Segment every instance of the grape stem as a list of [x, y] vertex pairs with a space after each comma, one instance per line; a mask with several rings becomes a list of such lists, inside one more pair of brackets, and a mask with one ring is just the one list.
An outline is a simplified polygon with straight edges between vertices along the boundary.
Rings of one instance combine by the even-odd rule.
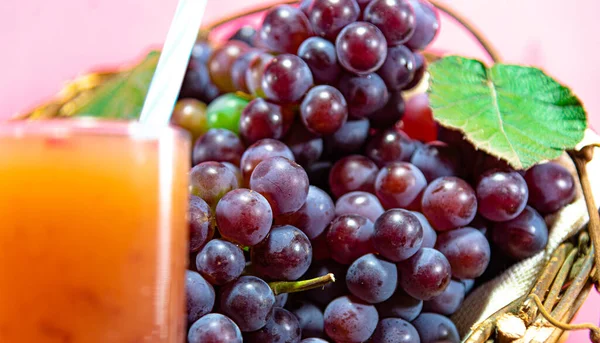
[[280, 281], [268, 283], [276, 296], [283, 293], [289, 293], [300, 292], [316, 288], [322, 287], [332, 282], [335, 282], [334, 274], [331, 273], [315, 278], [307, 280], [293, 281]]

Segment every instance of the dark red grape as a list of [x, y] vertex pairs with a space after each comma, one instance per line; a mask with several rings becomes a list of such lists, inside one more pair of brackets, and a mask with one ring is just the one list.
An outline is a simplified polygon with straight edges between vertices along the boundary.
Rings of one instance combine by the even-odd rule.
[[384, 107], [388, 100], [389, 94], [384, 82], [379, 75], [374, 73], [358, 76], [347, 73], [343, 75], [338, 84], [338, 88], [342, 93], [347, 102], [349, 114], [354, 117], [368, 117], [378, 110]]
[[326, 235], [326, 231], [319, 236], [311, 240], [311, 244], [313, 248], [313, 261], [319, 261], [326, 260], [332, 258], [327, 244]]
[[460, 337], [455, 325], [450, 319], [442, 315], [431, 313], [423, 313], [412, 322], [412, 323], [420, 335], [421, 343], [438, 343], [442, 342], [447, 343], [460, 343]]
[[334, 341], [339, 342], [358, 343], [366, 341], [375, 331], [379, 317], [377, 311], [373, 305], [368, 305], [353, 297], [344, 296], [333, 300], [326, 308], [324, 313], [325, 331]]
[[355, 0], [314, 0], [308, 12], [308, 17], [312, 25], [313, 30], [316, 34], [328, 38], [326, 39], [334, 40], [343, 28], [349, 24], [354, 23], [359, 17], [360, 13], [360, 9]]
[[225, 129], [210, 129], [196, 141], [193, 150], [193, 164], [195, 165], [205, 161], [229, 162], [235, 165], [239, 165], [241, 156], [244, 151], [244, 145], [238, 136], [234, 133]]
[[192, 253], [198, 252], [213, 236], [215, 231], [214, 224], [214, 218], [211, 210], [207, 203], [202, 199], [194, 195], [191, 195], [189, 200], [188, 213], [187, 217], [189, 230], [189, 242], [188, 251]]
[[296, 162], [304, 167], [308, 167], [319, 160], [323, 152], [323, 139], [315, 134], [309, 131], [301, 121], [296, 121], [292, 126], [284, 140], [287, 145], [291, 150]]
[[244, 53], [249, 50], [249, 46], [243, 42], [237, 41], [229, 41], [214, 51], [209, 60], [207, 65], [212, 82], [223, 92], [235, 92], [236, 88], [233, 83], [231, 76], [231, 69], [236, 59]]
[[244, 342], [249, 343], [295, 343], [300, 341], [301, 337], [301, 330], [299, 322], [296, 316], [287, 310], [277, 307], [273, 309], [273, 314], [271, 318], [264, 327], [256, 331], [250, 332], [244, 334]]
[[246, 189], [237, 189], [226, 194], [218, 203], [216, 209], [216, 218], [220, 234], [228, 240], [247, 246], [252, 246], [258, 243], [264, 239], [270, 231], [273, 218], [273, 214], [267, 199], [257, 192]]
[[253, 46], [255, 41], [256, 35], [256, 31], [253, 27], [249, 25], [245, 25], [238, 29], [232, 36], [227, 39], [230, 40], [235, 40], [243, 42], [249, 45], [249, 46]]
[[350, 155], [340, 160], [334, 164], [329, 175], [329, 181], [330, 189], [336, 198], [353, 191], [359, 191], [374, 192], [374, 188], [375, 180], [377, 175], [378, 169], [374, 162], [366, 157], [359, 155]]
[[417, 217], [409, 211], [401, 209], [390, 209], [384, 213], [375, 221], [374, 228], [373, 243], [375, 248], [381, 255], [390, 260], [396, 262], [405, 260], [415, 254], [421, 248], [423, 240], [423, 230]]
[[411, 158], [411, 163], [421, 170], [428, 182], [430, 182], [440, 177], [449, 176], [458, 176], [460, 169], [460, 158], [459, 151], [453, 147], [449, 146], [446, 143], [435, 141], [426, 144], [416, 149]]
[[406, 102], [404, 115], [402, 118], [402, 128], [411, 138], [427, 142], [436, 140], [437, 136], [438, 127], [433, 118], [432, 111], [429, 105], [429, 99], [427, 93], [419, 94], [412, 97]]
[[384, 212], [384, 210], [379, 201], [373, 194], [361, 191], [356, 191], [354, 192], [346, 193], [336, 201], [336, 205], [335, 210], [336, 216], [340, 216], [348, 214], [355, 214], [363, 216], [373, 222]]
[[300, 45], [304, 40], [313, 35], [310, 22], [304, 13], [300, 9], [287, 5], [278, 5], [269, 10], [264, 19], [261, 27], [258, 32], [258, 37], [262, 45], [273, 51], [281, 53], [296, 53]]
[[309, 302], [304, 301], [298, 302], [298, 301], [288, 305], [287, 309], [298, 318], [299, 324], [302, 331], [302, 338], [311, 337], [322, 337], [324, 333], [324, 320], [323, 313], [319, 307]]
[[420, 343], [419, 335], [416, 329], [408, 322], [402, 319], [396, 318], [388, 318], [382, 320], [379, 322], [375, 331], [369, 342], [374, 343]]
[[400, 131], [396, 131], [395, 129], [389, 129], [379, 133], [371, 138], [366, 148], [366, 155], [380, 167], [382, 167], [391, 162], [409, 161], [414, 151], [415, 147], [413, 142], [407, 135]]
[[516, 260], [521, 260], [535, 255], [546, 247], [548, 240], [548, 228], [543, 218], [532, 208], [527, 206], [521, 214], [512, 220], [495, 224], [492, 233], [493, 242], [507, 255]]
[[219, 239], [213, 239], [206, 244], [198, 254], [195, 259], [196, 267], [200, 274], [209, 282], [213, 285], [223, 285], [239, 277], [242, 273], [245, 267], [245, 260], [243, 252], [238, 246], [226, 241]]
[[412, 214], [415, 215], [421, 224], [423, 231], [423, 237], [422, 248], [434, 248], [437, 240], [437, 234], [436, 232], [428, 221], [426, 217], [420, 212], [412, 211]]
[[372, 0], [356, 0], [361, 10], [361, 11], [365, 11], [364, 10], [366, 7], [371, 1]]
[[283, 54], [275, 57], [265, 67], [262, 80], [262, 89], [267, 99], [279, 103], [297, 103], [306, 93], [313, 84], [312, 74], [309, 67], [302, 59], [295, 55], [289, 54]]
[[249, 93], [246, 81], [246, 72], [248, 69], [250, 64], [258, 55], [262, 53], [260, 50], [252, 49], [242, 54], [232, 63], [231, 68], [230, 75], [233, 85], [237, 90], [242, 92]]
[[236, 175], [228, 168], [223, 164], [219, 162], [207, 161], [198, 164], [191, 169], [190, 174], [190, 179], [191, 193], [202, 198], [210, 207], [214, 208], [218, 202], [225, 194], [234, 189], [238, 188], [238, 181]]
[[265, 95], [262, 86], [262, 81], [264, 72], [266, 65], [274, 59], [274, 56], [270, 54], [265, 52], [261, 52], [250, 62], [248, 68], [245, 72], [245, 80], [246, 86], [249, 92], [253, 95], [257, 97], [265, 97]]
[[249, 145], [261, 139], [268, 138], [279, 139], [283, 136], [284, 130], [284, 119], [282, 113], [281, 107], [275, 104], [270, 103], [260, 98], [258, 98], [251, 101], [244, 109], [241, 114], [239, 126], [240, 134]]
[[427, 186], [424, 192], [422, 200], [422, 211], [434, 228], [438, 231], [445, 231], [468, 225], [474, 219], [477, 212], [477, 201], [475, 192], [468, 183], [461, 179], [456, 177], [443, 177], [435, 180]]
[[390, 298], [396, 289], [398, 277], [396, 266], [392, 263], [386, 261], [379, 258], [373, 254], [368, 254], [359, 258], [352, 263], [348, 269], [346, 276], [346, 284], [349, 291], [358, 298], [366, 302], [374, 304], [382, 302]]
[[331, 224], [327, 232], [326, 240], [330, 250], [332, 259], [341, 264], [350, 264], [359, 257], [374, 251], [372, 242], [372, 238], [374, 230], [372, 222], [366, 218], [359, 215], [352, 214], [348, 215], [342, 215], [336, 218]]
[[222, 287], [220, 291], [220, 311], [234, 321], [243, 333], [258, 330], [265, 326], [272, 316], [275, 301], [275, 297], [271, 289], [267, 283], [261, 279], [253, 276], [243, 276], [229, 283]]
[[456, 312], [460, 307], [464, 299], [466, 293], [465, 290], [465, 286], [459, 281], [451, 280], [448, 286], [443, 293], [425, 302], [423, 307], [424, 311], [446, 315], [450, 315]]
[[346, 101], [340, 91], [333, 87], [328, 85], [321, 85], [312, 88], [306, 95], [303, 100], [300, 107], [300, 112], [302, 121], [307, 129], [315, 134], [324, 135], [328, 135], [332, 134], [342, 127], [346, 121], [348, 116], [348, 109]]
[[393, 208], [407, 208], [414, 202], [419, 199], [421, 192], [425, 189], [427, 182], [424, 175], [418, 168], [411, 164], [406, 162], [390, 162], [378, 172], [375, 182], [375, 191], [378, 198], [386, 209]]
[[320, 338], [316, 338], [312, 337], [311, 338], [307, 338], [302, 340], [300, 343], [329, 343], [325, 340]]
[[310, 37], [301, 44], [298, 50], [297, 55], [305, 61], [311, 70], [314, 79], [316, 83], [320, 84], [324, 83], [331, 84], [335, 83], [339, 78], [341, 71], [341, 69], [337, 61], [337, 57], [334, 44], [324, 38], [318, 37]]
[[224, 165], [235, 175], [237, 181], [239, 186], [243, 186], [244, 182], [243, 183], [243, 178], [241, 170], [238, 166], [233, 165], [232, 163], [226, 162], [220, 162]]
[[330, 196], [321, 189], [311, 185], [309, 189], [306, 201], [302, 207], [297, 211], [287, 215], [279, 216], [274, 220], [278, 224], [288, 224], [296, 227], [305, 233], [309, 239], [314, 239], [322, 234], [335, 216], [335, 209], [334, 204]]
[[575, 185], [573, 177], [567, 169], [560, 165], [554, 162], [549, 162], [531, 167], [525, 174], [525, 179], [529, 188], [529, 205], [538, 211], [543, 214], [553, 213], [573, 201], [575, 194]]
[[298, 7], [301, 11], [307, 15], [310, 13], [310, 10], [314, 1], [315, 0], [301, 0], [299, 5]]
[[441, 233], [437, 238], [436, 249], [446, 256], [452, 267], [452, 273], [455, 278], [475, 278], [481, 276], [489, 264], [491, 252], [489, 243], [486, 237], [479, 231], [473, 228], [468, 227]]
[[222, 314], [211, 313], [204, 316], [194, 323], [189, 330], [187, 340], [188, 343], [243, 343], [242, 335], [240, 330], [236, 324], [230, 319]]
[[347, 292], [345, 282], [341, 282], [344, 278], [346, 274], [346, 267], [332, 260], [324, 260], [316, 263], [313, 263], [303, 278], [306, 279], [310, 279], [331, 273], [335, 275], [336, 282], [331, 283], [319, 288], [309, 290], [304, 293], [308, 299], [317, 304], [324, 306], [331, 302], [333, 300], [343, 295]]
[[294, 155], [290, 149], [283, 143], [274, 139], [262, 139], [248, 147], [241, 157], [240, 167], [244, 180], [244, 184], [248, 185], [253, 171], [259, 163], [269, 158], [277, 156], [284, 157], [294, 161]]
[[250, 180], [250, 188], [264, 196], [271, 206], [275, 215], [287, 214], [298, 211], [306, 201], [309, 185], [308, 176], [302, 167], [293, 161], [286, 158], [277, 156], [265, 160], [259, 163], [252, 173]]
[[440, 28], [440, 21], [437, 9], [425, 0], [407, 0], [413, 6], [415, 15], [416, 27], [412, 35], [406, 43], [407, 46], [413, 50], [423, 50], [432, 42]]
[[[418, 53], [414, 53], [415, 65], [414, 70], [414, 74], [412, 80], [402, 89], [407, 90], [412, 89], [421, 83], [427, 67], [427, 62], [422, 54]], [[428, 95], [426, 93], [422, 93], [417, 95], [414, 97], [422, 95]], [[425, 141], [435, 140], [435, 137], [434, 137]], [[416, 139], [418, 137], [412, 137]]]
[[478, 203], [478, 212], [487, 219], [499, 222], [513, 219], [521, 213], [527, 204], [529, 194], [526, 182], [520, 174], [514, 171], [493, 169], [488, 171], [481, 175], [476, 187], [476, 191]]
[[348, 120], [342, 127], [333, 134], [325, 138], [325, 147], [328, 154], [334, 156], [344, 156], [359, 151], [361, 151], [368, 137], [370, 127], [369, 122], [366, 118], [360, 118], [358, 119]]
[[435, 249], [426, 248], [422, 248], [410, 258], [398, 264], [399, 272], [401, 276], [399, 279], [401, 287], [412, 297], [423, 300], [429, 300], [439, 295], [445, 290], [451, 279], [451, 267], [445, 256]]
[[414, 54], [409, 49], [402, 45], [398, 45], [388, 49], [388, 53], [385, 61], [378, 73], [385, 82], [389, 89], [399, 90], [406, 86], [413, 78], [415, 70], [415, 65]]
[[379, 28], [385, 37], [389, 46], [395, 46], [408, 41], [415, 31], [417, 24], [415, 16], [415, 12], [408, 0], [372, 0], [365, 9], [363, 15], [364, 20], [373, 24]]
[[186, 296], [186, 310], [188, 323], [193, 323], [206, 314], [212, 311], [215, 300], [215, 293], [213, 288], [199, 273], [188, 270], [186, 272], [185, 288]]
[[385, 129], [396, 126], [399, 124], [404, 115], [405, 109], [405, 105], [403, 97], [402, 92], [392, 90], [386, 105], [382, 108], [369, 115], [369, 120], [372, 127], [381, 129]]
[[423, 301], [412, 297], [405, 293], [402, 289], [398, 289], [390, 299], [376, 305], [379, 314], [381, 318], [401, 318], [407, 321], [412, 321], [420, 314], [423, 307]]
[[341, 31], [336, 39], [336, 51], [340, 64], [347, 70], [352, 73], [359, 74], [366, 74], [373, 73], [381, 67], [385, 60], [387, 53], [387, 43], [384, 34], [373, 24], [359, 21], [346, 25]]

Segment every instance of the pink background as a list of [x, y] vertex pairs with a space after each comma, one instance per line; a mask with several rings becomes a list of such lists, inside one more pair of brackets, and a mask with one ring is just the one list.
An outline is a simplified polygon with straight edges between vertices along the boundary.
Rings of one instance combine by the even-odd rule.
[[[0, 40], [2, 47], [0, 58], [0, 121], [29, 108], [55, 94], [64, 82], [83, 72], [100, 67], [115, 66], [134, 61], [150, 48], [159, 46], [163, 41], [176, 5], [176, 0], [21, 0], [0, 2]], [[600, 50], [600, 23], [597, 16], [600, 11], [600, 2], [596, 0], [581, 0], [569, 3], [562, 0], [447, 0], [446, 2], [470, 19], [495, 45], [506, 62], [529, 64], [540, 67], [573, 89], [587, 107], [592, 128], [600, 130], [600, 101], [597, 84], [600, 79], [600, 66], [598, 62]], [[480, 49], [457, 25], [449, 20], [443, 20], [443, 30], [432, 48], [467, 55], [482, 57]], [[205, 22], [255, 5], [259, 0], [209, 0]], [[598, 323], [600, 299], [594, 290], [577, 319]], [[571, 334], [569, 342], [576, 343], [589, 341], [586, 331]]]

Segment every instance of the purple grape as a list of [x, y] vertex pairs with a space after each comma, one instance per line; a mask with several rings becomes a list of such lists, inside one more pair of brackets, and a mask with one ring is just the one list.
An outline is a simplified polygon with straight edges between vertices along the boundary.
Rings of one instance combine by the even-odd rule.
[[222, 314], [211, 313], [204, 316], [194, 323], [189, 330], [187, 341], [189, 343], [242, 343], [243, 341], [241, 332], [237, 325], [230, 319]]
[[214, 50], [211, 44], [207, 41], [201, 40], [197, 40], [193, 47], [190, 58], [190, 63], [206, 64]]
[[278, 5], [269, 10], [264, 19], [261, 27], [258, 32], [258, 38], [262, 45], [273, 51], [281, 53], [296, 53], [300, 45], [304, 40], [313, 35], [310, 22], [304, 13], [300, 9], [287, 5]]
[[326, 39], [334, 40], [343, 28], [350, 24], [355, 22], [359, 17], [360, 13], [360, 9], [355, 0], [314, 0], [308, 12], [308, 17], [316, 34], [328, 38]]
[[396, 266], [392, 263], [386, 261], [379, 258], [373, 254], [368, 254], [359, 258], [352, 263], [348, 269], [346, 276], [346, 284], [349, 291], [358, 298], [366, 302], [371, 304], [383, 302], [391, 297], [396, 289], [398, 277]]
[[412, 211], [412, 214], [416, 216], [420, 223], [423, 230], [423, 237], [422, 248], [434, 248], [437, 240], [437, 234], [436, 232], [428, 221], [426, 217], [420, 212]]
[[455, 325], [449, 318], [435, 313], [423, 313], [413, 321], [412, 324], [417, 330], [420, 336], [421, 343], [438, 343], [442, 342], [447, 343], [460, 343], [460, 337]]
[[244, 342], [249, 343], [296, 343], [300, 341], [301, 337], [301, 330], [299, 322], [295, 315], [288, 311], [282, 308], [274, 308], [272, 317], [266, 324], [265, 326], [257, 331], [245, 333], [244, 336]]
[[384, 81], [389, 89], [400, 90], [411, 82], [415, 72], [415, 61], [414, 54], [409, 49], [402, 45], [398, 45], [390, 48], [388, 48], [388, 53], [385, 61], [378, 73]]
[[491, 252], [489, 243], [486, 237], [479, 231], [473, 228], [467, 227], [441, 233], [437, 238], [436, 249], [446, 256], [452, 268], [452, 273], [455, 278], [475, 278], [481, 276], [489, 264]]
[[426, 311], [446, 315], [450, 315], [456, 312], [460, 308], [465, 296], [465, 286], [459, 281], [451, 280], [448, 286], [444, 291], [444, 292], [430, 300], [424, 302], [423, 309]]
[[196, 165], [190, 170], [190, 177], [191, 193], [202, 198], [210, 207], [214, 208], [218, 202], [225, 194], [234, 189], [238, 188], [238, 183], [236, 175], [227, 167], [219, 162], [207, 161]]
[[419, 53], [414, 53], [414, 58], [415, 62], [414, 67], [414, 74], [412, 80], [402, 89], [409, 90], [415, 87], [420, 83], [424, 76], [426, 71], [427, 63], [423, 55]]
[[306, 93], [313, 84], [312, 74], [309, 67], [300, 57], [290, 54], [284, 54], [274, 57], [266, 66], [263, 74], [262, 83], [262, 89], [267, 99], [279, 103], [297, 103]]
[[420, 196], [427, 184], [425, 177], [419, 169], [410, 163], [404, 162], [390, 162], [378, 172], [375, 182], [375, 192], [378, 198], [381, 202], [384, 208], [405, 208], [409, 207], [414, 203], [420, 200]]
[[212, 311], [215, 300], [215, 293], [213, 288], [199, 273], [188, 270], [186, 272], [185, 288], [186, 294], [186, 310], [188, 323], [193, 323], [206, 314]]
[[337, 200], [335, 210], [336, 216], [340, 216], [350, 214], [355, 214], [363, 216], [373, 222], [384, 212], [384, 210], [380, 202], [373, 194], [360, 191], [356, 191], [345, 194]]
[[235, 60], [250, 49], [248, 45], [240, 41], [229, 41], [214, 51], [207, 63], [208, 68], [211, 79], [221, 92], [235, 92], [236, 90], [231, 77], [231, 70]]
[[302, 338], [311, 337], [322, 337], [324, 333], [324, 321], [323, 312], [315, 305], [309, 302], [302, 301], [300, 302], [295, 302], [288, 306], [288, 310], [298, 318], [299, 324], [302, 331]]
[[275, 301], [275, 297], [271, 289], [267, 283], [259, 278], [252, 276], [242, 276], [236, 280], [227, 284], [220, 289], [220, 311], [225, 315], [232, 319], [238, 326], [242, 332], [256, 331], [264, 327], [271, 318]]
[[241, 156], [244, 151], [244, 145], [238, 136], [234, 133], [225, 129], [210, 129], [196, 141], [193, 150], [193, 165], [195, 165], [206, 161], [229, 162], [235, 165], [239, 165]]
[[405, 293], [402, 289], [398, 289], [390, 299], [376, 305], [379, 314], [381, 318], [401, 318], [407, 321], [412, 321], [420, 314], [423, 307], [423, 301], [412, 297]]
[[245, 83], [248, 90], [251, 94], [257, 97], [265, 97], [265, 95], [262, 86], [262, 81], [265, 68], [267, 64], [271, 62], [274, 58], [274, 56], [265, 52], [261, 52], [249, 63], [248, 68], [245, 72]]
[[331, 224], [328, 230], [326, 238], [328, 247], [329, 247], [332, 259], [339, 263], [348, 265], [361, 256], [369, 253], [374, 252], [372, 238], [374, 230], [372, 222], [366, 218], [359, 215], [351, 214], [349, 215], [342, 215], [336, 218]]
[[364, 20], [373, 24], [380, 29], [386, 39], [389, 46], [395, 46], [407, 42], [413, 34], [416, 28], [417, 24], [415, 16], [415, 12], [408, 0], [372, 0], [365, 9], [363, 15]]
[[439, 295], [445, 290], [451, 279], [451, 267], [445, 256], [435, 249], [426, 248], [422, 248], [410, 258], [398, 264], [400, 279], [400, 286], [412, 297], [423, 300], [429, 300]]
[[514, 219], [504, 222], [496, 223], [492, 231], [492, 239], [495, 245], [499, 247], [502, 251], [510, 257], [516, 260], [521, 260], [535, 255], [544, 249], [548, 241], [548, 228], [543, 218], [531, 207], [527, 206], [521, 214]]
[[413, 34], [406, 43], [407, 46], [413, 50], [424, 50], [433, 40], [439, 31], [440, 25], [440, 21], [437, 9], [425, 0], [407, 0], [413, 7], [415, 15], [416, 27]]
[[234, 40], [240, 41], [245, 43], [249, 45], [249, 46], [253, 46], [256, 38], [256, 31], [253, 26], [245, 25], [238, 29], [232, 36], [228, 38], [229, 41]]
[[389, 94], [384, 82], [379, 75], [372, 73], [368, 73], [364, 75], [358, 76], [347, 73], [342, 76], [338, 84], [338, 87], [347, 102], [349, 114], [354, 117], [368, 117], [375, 112], [384, 107], [389, 98]]
[[308, 130], [300, 121], [295, 121], [284, 141], [292, 152], [296, 162], [304, 167], [308, 167], [319, 160], [323, 152], [323, 139]]
[[549, 162], [531, 167], [525, 174], [525, 179], [529, 188], [529, 205], [538, 211], [543, 214], [553, 213], [573, 201], [575, 194], [575, 185], [573, 177], [567, 169], [560, 165], [554, 162]]
[[447, 145], [446, 143], [435, 141], [426, 144], [416, 149], [411, 159], [411, 163], [421, 170], [425, 176], [428, 183], [440, 177], [449, 176], [456, 176], [459, 174], [460, 166], [459, 151], [454, 148]]
[[235, 176], [238, 183], [238, 186], [242, 186], [243, 184], [243, 179], [241, 171], [239, 167], [232, 164], [233, 163], [225, 162], [219, 162], [221, 163], [227, 167]]
[[253, 268], [261, 277], [271, 280], [287, 280], [291, 281], [296, 280], [302, 276], [308, 269], [312, 260], [312, 247], [308, 238], [302, 231], [290, 225], [274, 226], [267, 238], [253, 247], [251, 251], [251, 259]]
[[275, 296], [275, 307], [284, 307], [286, 304], [288, 300], [288, 293], [283, 293]]
[[344, 156], [353, 153], [357, 151], [361, 151], [368, 137], [370, 127], [369, 122], [366, 118], [360, 118], [358, 119], [350, 120], [346, 121], [344, 125], [333, 134], [325, 138], [325, 145], [327, 153], [334, 156]]
[[401, 92], [392, 90], [388, 100], [384, 107], [380, 109], [369, 115], [370, 123], [372, 127], [382, 129], [386, 129], [392, 127], [397, 126], [400, 120], [404, 117], [405, 109], [406, 105]]
[[264, 239], [270, 231], [273, 218], [273, 214], [267, 199], [257, 192], [246, 189], [237, 189], [226, 194], [218, 203], [216, 209], [216, 218], [220, 234], [226, 239], [247, 246], [252, 246], [258, 243]]
[[[179, 99], [188, 98], [192, 98], [200, 100], [205, 100], [205, 89], [211, 82], [209, 73], [206, 65], [206, 61], [200, 61], [192, 56], [189, 61], [181, 87], [179, 95]], [[211, 51], [208, 52], [210, 55]]]
[[241, 157], [240, 167], [244, 180], [244, 184], [248, 185], [250, 180], [251, 174], [259, 163], [269, 158], [277, 156], [284, 157], [294, 161], [294, 155], [290, 149], [283, 142], [273, 139], [262, 139], [248, 147]]
[[461, 179], [456, 177], [442, 177], [435, 180], [427, 186], [423, 194], [422, 203], [422, 211], [434, 228], [438, 231], [444, 231], [453, 229], [467, 225], [474, 219], [477, 212], [477, 201], [475, 192], [468, 183]]
[[331, 190], [335, 197], [339, 197], [350, 192], [357, 191], [374, 192], [374, 185], [378, 169], [375, 163], [366, 157], [359, 155], [350, 155], [340, 160], [333, 165], [329, 175], [329, 185]]
[[241, 114], [239, 126], [240, 134], [249, 145], [261, 139], [269, 138], [276, 139], [280, 139], [284, 133], [284, 120], [281, 107], [275, 104], [270, 103], [260, 98], [258, 98], [251, 101], [244, 109]]
[[365, 155], [375, 162], [379, 167], [383, 167], [390, 162], [408, 162], [410, 160], [415, 148], [413, 141], [403, 132], [393, 129], [389, 129], [381, 132], [370, 139], [366, 148]]
[[374, 228], [373, 243], [376, 250], [384, 257], [394, 262], [399, 262], [407, 259], [413, 255], [421, 248], [423, 240], [423, 230], [419, 220], [409, 211], [401, 209], [390, 209], [384, 213], [375, 221]]
[[275, 222], [281, 225], [288, 224], [296, 227], [306, 234], [309, 239], [313, 239], [321, 235], [335, 217], [335, 209], [334, 204], [330, 196], [320, 188], [310, 185], [306, 201], [302, 207], [297, 211], [290, 214], [279, 216], [275, 218]]
[[325, 329], [327, 335], [337, 342], [357, 343], [366, 341], [375, 331], [379, 317], [377, 311], [373, 305], [368, 305], [353, 297], [344, 296], [333, 300], [326, 308], [324, 313]]
[[388, 343], [392, 342], [397, 343], [420, 343], [419, 335], [416, 329], [408, 322], [402, 319], [396, 318], [388, 318], [382, 320], [379, 322], [375, 331], [369, 342], [374, 343]]
[[469, 293], [473, 288], [475, 283], [475, 280], [473, 279], [464, 279], [459, 281], [464, 285], [465, 289], [465, 295]]
[[238, 278], [242, 273], [245, 267], [245, 260], [243, 252], [239, 247], [229, 242], [219, 239], [213, 239], [205, 245], [196, 257], [195, 261], [198, 272], [209, 282], [213, 285], [223, 285]]
[[302, 340], [300, 343], [328, 343], [328, 341], [324, 340], [325, 339], [310, 337], [312, 338], [307, 338]]
[[189, 230], [189, 241], [188, 250], [191, 254], [197, 252], [213, 237], [215, 229], [214, 224], [214, 217], [210, 208], [206, 202], [200, 198], [194, 195], [191, 195], [189, 200], [188, 213], [187, 217]]
[[506, 171], [494, 169], [488, 171], [481, 175], [476, 187], [476, 191], [478, 202], [478, 212], [487, 219], [499, 222], [513, 219], [521, 213], [527, 204], [528, 196], [529, 192], [524, 178], [518, 173], [514, 171]]
[[277, 216], [298, 211], [306, 201], [309, 185], [308, 176], [302, 167], [296, 163], [284, 157], [272, 157], [259, 163], [252, 173], [250, 180], [250, 188], [264, 196], [270, 204], [274, 214]]
[[231, 66], [230, 75], [233, 86], [238, 90], [243, 92], [250, 93], [246, 82], [246, 72], [248, 69], [250, 64], [258, 55], [262, 53], [259, 49], [251, 49], [237, 57]]
[[347, 291], [345, 282], [341, 282], [346, 274], [346, 267], [332, 260], [324, 260], [312, 264], [306, 274], [303, 278], [310, 279], [331, 273], [335, 275], [336, 282], [328, 284], [320, 288], [312, 289], [305, 292], [304, 293], [309, 300], [322, 306], [326, 305], [336, 298], [344, 295]]
[[376, 26], [366, 22], [359, 22], [348, 23], [341, 31], [336, 39], [336, 51], [340, 64], [347, 70], [352, 73], [359, 74], [366, 74], [373, 73], [381, 67], [385, 60], [387, 53], [387, 43], [384, 35]]
[[348, 115], [348, 107], [346, 101], [340, 91], [333, 87], [328, 85], [321, 85], [313, 88], [307, 93], [300, 107], [300, 112], [302, 121], [307, 129], [312, 132], [319, 135], [330, 135], [336, 132], [346, 122]]
[[324, 83], [331, 84], [335, 83], [339, 78], [341, 71], [341, 69], [337, 61], [337, 57], [334, 44], [324, 38], [318, 37], [310, 37], [303, 42], [300, 46], [297, 55], [305, 61], [311, 70], [316, 83], [320, 84]]

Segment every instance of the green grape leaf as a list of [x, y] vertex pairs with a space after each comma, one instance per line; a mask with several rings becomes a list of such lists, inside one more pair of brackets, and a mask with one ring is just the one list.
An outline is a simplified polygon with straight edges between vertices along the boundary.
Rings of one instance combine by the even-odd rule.
[[544, 160], [557, 158], [565, 149], [572, 149], [582, 140], [587, 124], [585, 111], [580, 101], [569, 89], [536, 68], [514, 65], [496, 64], [489, 68], [479, 61], [457, 56], [448, 56], [429, 65], [430, 81], [428, 93], [434, 119], [443, 126], [462, 131], [467, 139], [479, 149], [504, 160], [516, 169], [525, 169]]
[[73, 111], [73, 115], [78, 116], [97, 117], [113, 119], [120, 119], [133, 120], [138, 119], [152, 78], [157, 64], [160, 53], [156, 51], [152, 51], [145, 58], [145, 59], [131, 69], [120, 73], [97, 88], [86, 101], [80, 104]]

